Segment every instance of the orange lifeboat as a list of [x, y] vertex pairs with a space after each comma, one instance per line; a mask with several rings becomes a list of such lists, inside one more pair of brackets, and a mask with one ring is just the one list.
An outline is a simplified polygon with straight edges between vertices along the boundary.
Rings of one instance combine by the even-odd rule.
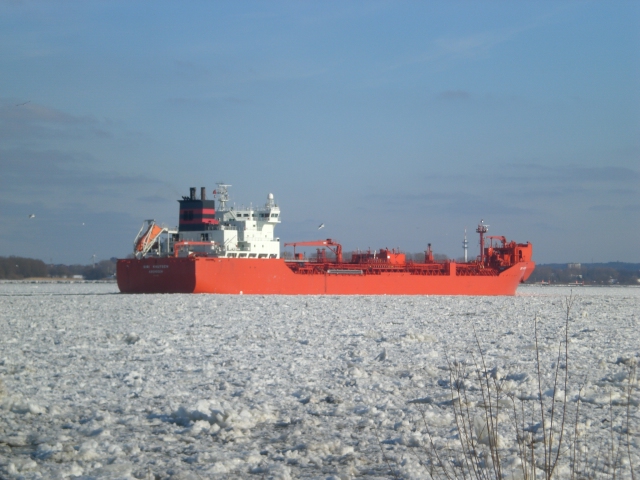
[[136, 254], [139, 252], [143, 254], [147, 252], [154, 244], [160, 235], [165, 229], [159, 226], [154, 223], [150, 223], [147, 229], [144, 234], [140, 235], [136, 241], [134, 250]]

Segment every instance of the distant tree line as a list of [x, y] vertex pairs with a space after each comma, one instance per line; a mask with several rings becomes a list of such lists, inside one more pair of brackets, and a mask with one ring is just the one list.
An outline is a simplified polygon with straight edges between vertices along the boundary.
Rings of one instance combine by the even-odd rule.
[[43, 278], [70, 278], [76, 275], [81, 275], [84, 279], [91, 280], [98, 280], [111, 277], [115, 274], [116, 268], [116, 259], [105, 260], [98, 262], [94, 265], [81, 265], [47, 264], [41, 260], [12, 256], [8, 257], [0, 257], [0, 279], [8, 279]]
[[559, 264], [537, 265], [533, 273], [529, 278], [526, 283], [542, 283], [561, 284], [578, 283], [588, 285], [609, 285], [613, 284], [628, 285], [639, 285], [638, 280], [640, 277], [640, 264], [616, 262], [601, 264]]
[[[613, 284], [628, 285], [640, 285], [638, 281], [640, 277], [640, 264], [617, 262], [609, 263], [575, 264], [538, 264], [526, 283], [542, 283], [561, 284], [578, 283], [588, 285], [609, 285]], [[103, 260], [93, 265], [83, 265], [47, 264], [41, 260], [14, 256], [0, 257], [0, 279], [9, 279], [14, 280], [30, 278], [70, 278], [79, 275], [88, 280], [99, 280], [114, 277], [116, 270], [116, 259]], [[406, 260], [418, 263], [424, 262], [424, 252], [419, 253], [406, 253]], [[446, 255], [434, 254], [434, 259], [438, 261], [448, 260]], [[345, 252], [344, 257], [345, 261], [349, 261], [353, 252]], [[287, 258], [293, 257], [290, 252], [284, 251], [282, 257]], [[313, 259], [314, 253], [307, 252]]]

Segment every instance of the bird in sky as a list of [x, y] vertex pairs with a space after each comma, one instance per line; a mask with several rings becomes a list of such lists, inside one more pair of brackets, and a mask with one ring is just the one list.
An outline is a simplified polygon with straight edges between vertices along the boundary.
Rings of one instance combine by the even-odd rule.
[[35, 218], [36, 215], [34, 214], [29, 214], [28, 217], [30, 219]]
[[325, 227], [324, 223], [321, 223], [318, 228], [319, 231], [321, 229]]
[[29, 101], [24, 102], [19, 104], [16, 104], [16, 106], [23, 106], [31, 102]]

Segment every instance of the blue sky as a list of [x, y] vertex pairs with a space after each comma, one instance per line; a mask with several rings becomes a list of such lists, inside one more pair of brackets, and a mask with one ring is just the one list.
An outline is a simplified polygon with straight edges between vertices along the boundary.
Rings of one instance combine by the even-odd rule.
[[[60, 263], [90, 263], [92, 253], [101, 258], [127, 255], [143, 218], [154, 218], [171, 226], [177, 223], [177, 199], [192, 186], [213, 189], [220, 180], [231, 184], [232, 200], [239, 204], [262, 203], [271, 191], [284, 214], [277, 233], [284, 242], [330, 237], [340, 241], [346, 249], [392, 247], [419, 253], [431, 242], [436, 252], [460, 257], [464, 228], [472, 232], [481, 218], [490, 225], [490, 233], [533, 244], [537, 262], [640, 261], [640, 3], [634, 2], [261, 2], [12, 1], [0, 3], [0, 255], [22, 255]], [[470, 235], [470, 253], [478, 254], [475, 234]]]

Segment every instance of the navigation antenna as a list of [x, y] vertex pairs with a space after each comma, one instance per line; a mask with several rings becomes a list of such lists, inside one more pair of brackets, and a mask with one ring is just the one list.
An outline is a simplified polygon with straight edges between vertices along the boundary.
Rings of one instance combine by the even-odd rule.
[[228, 192], [226, 187], [231, 187], [232, 185], [221, 183], [217, 183], [218, 189], [213, 192], [218, 197], [219, 207], [220, 210], [225, 210], [226, 204], [229, 200]]

